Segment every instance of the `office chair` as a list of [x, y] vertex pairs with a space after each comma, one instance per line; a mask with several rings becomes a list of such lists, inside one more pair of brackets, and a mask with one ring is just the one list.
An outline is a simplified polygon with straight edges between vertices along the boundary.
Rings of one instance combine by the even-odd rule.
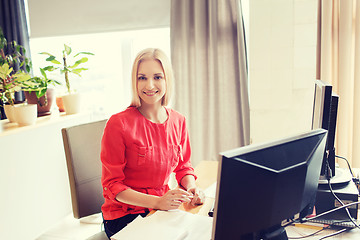
[[[104, 128], [107, 120], [102, 120], [65, 128], [62, 129], [63, 142], [65, 151], [71, 194], [73, 213], [74, 218], [78, 219], [102, 212], [101, 211], [101, 207], [104, 201], [102, 193], [101, 178], [101, 165], [100, 156], [101, 140]], [[108, 240], [104, 230], [87, 239], [90, 240]]]

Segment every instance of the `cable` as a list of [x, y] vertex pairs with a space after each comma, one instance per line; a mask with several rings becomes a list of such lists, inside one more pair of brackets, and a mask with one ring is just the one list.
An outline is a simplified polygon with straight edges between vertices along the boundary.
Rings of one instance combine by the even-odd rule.
[[321, 232], [325, 230], [330, 228], [330, 226], [326, 226], [328, 227], [325, 227], [311, 234], [299, 237], [288, 237], [288, 239], [301, 239], [310, 237], [316, 235]]
[[[309, 218], [298, 219], [292, 220], [292, 222], [287, 223], [285, 227], [295, 222], [300, 222], [302, 223], [307, 222], [320, 217], [345, 208], [345, 210], [349, 218], [349, 219], [354, 225], [355, 226], [360, 229], [360, 227], [353, 219], [347, 207], [354, 205], [360, 204], [360, 201], [351, 203], [345, 205], [338, 197], [334, 192], [331, 186], [330, 179], [332, 175], [329, 165], [328, 161], [326, 161], [326, 167], [328, 171], [326, 175], [327, 180], [330, 191], [334, 197], [342, 206], [322, 213], [316, 216]], [[302, 239], [310, 237], [316, 235], [321, 232], [328, 228], [330, 228], [330, 224], [329, 226], [323, 228], [311, 234], [305, 236], [297, 237], [287, 237], [290, 239]], [[329, 234], [320, 238], [319, 240], [325, 239], [342, 233], [349, 230], [349, 228], [345, 228], [333, 233]], [[335, 157], [337, 157], [345, 160], [348, 166], [350, 172], [352, 176], [354, 182], [355, 182], [355, 178], [353, 172], [349, 163], [347, 159], [343, 157], [335, 155]]]
[[349, 162], [345, 157], [340, 157], [342, 156], [335, 155], [335, 157], [345, 160], [348, 166], [350, 172], [353, 178], [355, 177], [353, 173], [352, 169]]
[[[331, 169], [327, 160], [326, 162], [326, 166], [328, 171], [328, 175], [327, 173], [326, 176], [328, 183], [329, 189], [332, 194], [337, 201], [342, 205], [342, 207], [333, 209], [333, 210], [328, 211], [311, 218], [305, 219], [305, 221], [310, 221], [313, 219], [320, 218], [318, 217], [323, 216], [332, 212], [332, 211], [336, 211], [342, 209], [340, 208], [345, 208], [347, 214], [349, 218], [349, 219], [354, 225], [355, 226], [360, 229], [360, 226], [355, 222], [351, 216], [349, 211], [347, 208], [348, 206], [343, 203], [337, 196], [334, 192], [331, 185], [330, 181], [331, 177]], [[346, 158], [335, 155], [337, 157], [342, 158], [340, 159], [345, 159], [348, 164], [349, 169], [353, 177], [353, 174], [349, 163]], [[302, 220], [304, 220], [303, 218]]]
[[356, 201], [358, 202], [354, 202], [347, 204], [346, 204], [340, 207], [332, 209], [328, 211], [322, 213], [310, 218], [304, 218], [299, 221], [301, 222], [305, 222], [310, 221], [314, 219], [318, 218], [331, 213], [347, 207], [350, 207], [351, 206], [360, 204], [360, 201]]
[[[336, 200], [343, 206], [345, 205], [338, 197], [334, 192], [331, 186], [330, 180], [328, 180], [328, 184], [330, 191]], [[360, 226], [355, 222], [351, 216], [349, 211], [347, 207], [346, 206], [345, 210], [348, 216], [350, 221], [358, 228], [360, 229]]]
[[[331, 213], [351, 206], [360, 204], [360, 201], [356, 201], [358, 202], [355, 202], [343, 205], [342, 206], [322, 213], [310, 218], [297, 219], [293, 220], [295, 219], [290, 220], [293, 221], [288, 223], [283, 227], [286, 227], [291, 224], [297, 222], [304, 223], [315, 219]], [[317, 231], [312, 234], [306, 236], [298, 237], [287, 237], [290, 239], [300, 239], [310, 237], [317, 234], [322, 231], [326, 229], [331, 227], [330, 225], [326, 227], [325, 227], [322, 229]], [[325, 236], [318, 240], [328, 238], [342, 233], [346, 231], [347, 230], [351, 230], [348, 228], [346, 228], [339, 231]]]
[[325, 239], [331, 237], [333, 237], [334, 236], [342, 233], [349, 230], [350, 229], [345, 228], [345, 229], [340, 230], [334, 233], [329, 234], [320, 238], [319, 240]]
[[335, 157], [345, 160], [347, 164], [349, 169], [352, 176], [352, 179], [355, 184], [359, 190], [360, 192], [360, 178], [359, 180], [358, 176], [354, 176], [352, 169], [349, 162], [345, 157], [340, 157], [342, 156], [335, 155]]
[[[341, 200], [335, 193], [332, 188], [330, 181], [330, 178], [327, 178], [328, 182], [328, 186], [331, 193], [338, 202], [343, 206], [345, 205]], [[360, 229], [360, 227], [353, 219], [348, 209], [349, 208], [345, 208], [346, 214], [348, 215], [349, 219], [356, 227]], [[354, 176], [349, 163], [347, 159], [343, 157], [338, 156], [339, 158], [344, 159], [345, 159], [347, 163], [351, 174], [354, 179]], [[329, 165], [327, 160], [327, 166], [329, 171], [331, 172]], [[337, 156], [336, 154], [335, 156]]]

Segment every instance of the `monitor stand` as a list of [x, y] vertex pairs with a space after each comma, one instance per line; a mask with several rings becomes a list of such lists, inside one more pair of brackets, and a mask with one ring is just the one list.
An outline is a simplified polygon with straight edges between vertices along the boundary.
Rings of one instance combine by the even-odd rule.
[[285, 228], [280, 225], [282, 224], [279, 224], [263, 231], [257, 232], [252, 233], [244, 235], [240, 237], [240, 240], [284, 240], [288, 240], [288, 237]]
[[[352, 177], [348, 169], [338, 168], [336, 168], [334, 176], [330, 178], [330, 182], [331, 186], [346, 186], [351, 180], [352, 182]], [[328, 181], [325, 176], [321, 175], [319, 181], [319, 187], [324, 186], [324, 185], [328, 186]]]
[[268, 240], [288, 240], [288, 237], [285, 228], [280, 225], [278, 225], [274, 227], [269, 229], [269, 231], [264, 234], [261, 239]]

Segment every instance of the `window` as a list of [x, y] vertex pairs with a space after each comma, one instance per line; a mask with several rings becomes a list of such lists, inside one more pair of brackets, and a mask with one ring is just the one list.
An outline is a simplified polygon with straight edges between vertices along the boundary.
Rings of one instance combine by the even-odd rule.
[[[170, 28], [152, 29], [102, 33], [78, 35], [40, 38], [34, 38], [30, 39], [30, 46], [33, 64], [34, 74], [40, 75], [39, 67], [45, 67], [49, 63], [45, 61], [46, 55], [38, 54], [41, 52], [48, 52], [60, 58], [65, 44], [69, 45], [75, 53], [83, 51], [93, 52], [96, 56], [89, 56], [89, 60], [85, 65], [89, 70], [83, 72], [81, 78], [73, 74], [69, 75], [71, 88], [83, 94], [83, 108], [93, 113], [94, 115], [105, 116], [118, 112], [126, 108], [130, 104], [131, 98], [131, 70], [133, 61], [137, 53], [144, 48], [153, 47], [160, 48], [170, 57]], [[48, 75], [54, 79], [64, 83], [64, 76], [58, 72], [54, 72]], [[65, 85], [56, 87], [57, 95], [65, 94]]]

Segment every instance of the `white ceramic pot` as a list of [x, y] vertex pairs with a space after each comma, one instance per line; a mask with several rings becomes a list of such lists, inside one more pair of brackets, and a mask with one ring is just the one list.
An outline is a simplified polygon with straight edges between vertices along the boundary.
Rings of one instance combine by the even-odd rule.
[[23, 126], [32, 125], [36, 123], [37, 117], [37, 104], [23, 104], [19, 105], [15, 105], [14, 108], [15, 119], [19, 126]]
[[66, 114], [75, 114], [80, 112], [81, 110], [81, 95], [78, 93], [74, 93], [70, 94], [62, 96], [64, 107]]
[[14, 106], [16, 105], [12, 106], [14, 105], [9, 105], [5, 104], [4, 106], [3, 104], [4, 108], [5, 114], [7, 118], [10, 121], [8, 122], [15, 123], [16, 121], [14, 113]]

